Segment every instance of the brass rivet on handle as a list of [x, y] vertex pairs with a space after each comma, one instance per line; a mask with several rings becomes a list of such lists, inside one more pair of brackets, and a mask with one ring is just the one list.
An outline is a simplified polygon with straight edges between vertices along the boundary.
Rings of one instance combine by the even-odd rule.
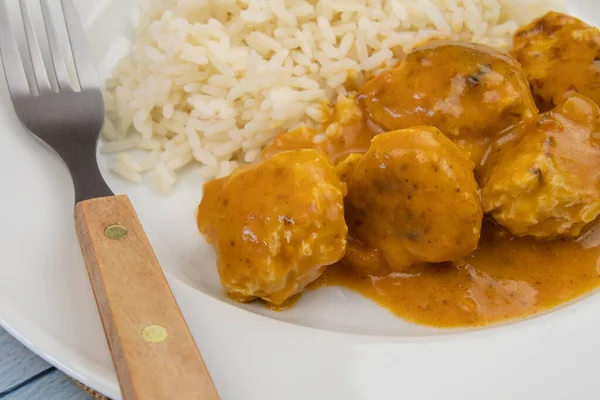
[[143, 339], [147, 342], [152, 343], [158, 343], [162, 342], [166, 339], [168, 335], [168, 331], [164, 327], [157, 325], [147, 325], [142, 331], [141, 335]]
[[105, 228], [104, 234], [109, 238], [114, 240], [118, 240], [126, 238], [128, 235], [128, 230], [126, 227], [119, 224], [111, 224]]

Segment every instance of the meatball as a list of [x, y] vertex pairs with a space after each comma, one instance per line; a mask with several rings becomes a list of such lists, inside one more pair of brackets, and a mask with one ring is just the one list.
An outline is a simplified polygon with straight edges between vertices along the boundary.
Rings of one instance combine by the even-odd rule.
[[484, 211], [492, 216], [497, 223], [515, 235], [549, 239], [558, 236], [573, 237], [578, 236], [586, 225], [596, 218], [600, 211], [600, 149], [599, 108], [594, 102], [578, 94], [572, 94], [565, 102], [553, 110], [539, 115], [506, 132], [516, 138], [513, 143], [500, 149], [495, 163], [482, 184], [482, 196]]
[[480, 235], [482, 216], [477, 184], [472, 171], [473, 165], [464, 152], [437, 129], [433, 127], [416, 127], [381, 134], [375, 137], [368, 151], [357, 164], [348, 184], [348, 194], [346, 202], [347, 221], [351, 236], [363, 245], [378, 251], [367, 253], [353, 248], [350, 256], [362, 260], [361, 264], [377, 264], [371, 260], [381, 257], [391, 271], [400, 271], [415, 263], [452, 261], [460, 259], [475, 249]]
[[396, 68], [382, 73], [365, 85], [357, 98], [366, 111], [370, 126], [382, 132], [422, 125], [435, 126], [470, 154], [476, 166], [483, 156], [489, 137], [518, 121], [537, 114], [537, 110], [524, 74], [519, 64], [511, 56], [483, 45], [444, 41], [430, 44], [416, 49], [407, 55]]
[[346, 192], [345, 184], [340, 182], [333, 167], [325, 154], [315, 148], [282, 152], [265, 161], [237, 169], [230, 176], [206, 183], [204, 189], [204, 196], [199, 206], [197, 216], [199, 229], [216, 250], [218, 270], [222, 284], [232, 297], [240, 301], [248, 301], [259, 298], [276, 305], [281, 305], [292, 296], [300, 292], [311, 282], [319, 277], [327, 266], [340, 260], [346, 251], [347, 227], [344, 218], [343, 198]]
[[600, 104], [600, 31], [573, 17], [555, 12], [550, 12], [542, 17], [521, 28], [515, 33], [513, 54], [522, 65], [539, 106], [544, 110], [548, 110], [564, 101], [566, 92], [575, 91], [588, 97]]

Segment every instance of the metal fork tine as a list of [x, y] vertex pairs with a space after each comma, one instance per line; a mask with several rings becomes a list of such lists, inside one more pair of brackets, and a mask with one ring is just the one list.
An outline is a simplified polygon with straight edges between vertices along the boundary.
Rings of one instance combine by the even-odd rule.
[[98, 79], [94, 64], [86, 42], [85, 35], [83, 28], [76, 10], [71, 0], [61, 0], [64, 15], [70, 43], [73, 56], [80, 85], [82, 89], [87, 88], [98, 88]]
[[6, 78], [7, 84], [12, 96], [21, 96], [31, 93], [28, 83], [23, 64], [14, 36], [10, 28], [10, 22], [8, 16], [8, 11], [5, 0], [0, 0], [0, 52]]
[[48, 5], [48, 0], [40, 0], [45, 27], [49, 42], [53, 65], [53, 71], [60, 90], [69, 90], [72, 88], [70, 79], [64, 58], [60, 49], [60, 45], [52, 18], [52, 14]]
[[39, 92], [49, 92], [51, 88], [49, 80], [44, 63], [39, 43], [32, 24], [28, 8], [25, 0], [19, 0], [22, 18], [29, 51], [30, 60], [33, 66], [35, 78]]

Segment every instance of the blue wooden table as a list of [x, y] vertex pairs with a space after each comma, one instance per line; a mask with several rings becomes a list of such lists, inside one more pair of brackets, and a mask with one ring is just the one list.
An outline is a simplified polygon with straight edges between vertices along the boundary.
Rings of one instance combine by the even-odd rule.
[[0, 399], [5, 400], [91, 400], [90, 396], [78, 387], [70, 378], [35, 355], [13, 338], [0, 327]]

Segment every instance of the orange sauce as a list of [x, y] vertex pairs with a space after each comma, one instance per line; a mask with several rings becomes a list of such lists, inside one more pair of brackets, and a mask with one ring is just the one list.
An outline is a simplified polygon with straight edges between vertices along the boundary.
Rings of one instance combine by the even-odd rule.
[[[327, 268], [321, 278], [311, 284], [312, 289], [322, 286], [342, 286], [355, 291], [387, 308], [399, 317], [416, 323], [438, 327], [454, 327], [481, 326], [531, 315], [569, 301], [600, 286], [600, 222], [576, 241], [562, 240], [543, 241], [512, 237], [493, 224], [489, 222], [484, 224], [480, 241], [477, 250], [460, 263], [435, 264], [414, 266], [407, 273], [392, 273], [388, 275], [372, 275], [364, 271], [359, 271], [344, 260]], [[266, 156], [285, 150], [310, 147], [321, 149], [337, 162], [349, 153], [366, 151], [374, 133], [365, 121], [361, 119], [345, 126], [341, 126], [336, 140], [327, 140], [315, 145], [312, 138], [320, 132], [303, 128], [290, 133], [278, 135], [273, 144], [264, 151]], [[293, 306], [297, 298], [276, 309], [280, 310]], [[333, 122], [334, 118], [319, 131], [324, 131]]]
[[[480, 326], [532, 315], [569, 301], [600, 286], [600, 222], [576, 240], [537, 241], [533, 239], [512, 237], [489, 221], [484, 223], [478, 248], [463, 261], [456, 263], [417, 265], [404, 272], [379, 275], [354, 268], [346, 259], [328, 267], [320, 278], [309, 286], [311, 290], [323, 286], [342, 286], [355, 291], [387, 308], [396, 315], [411, 322], [438, 327], [457, 327]], [[323, 141], [314, 140], [318, 135], [322, 135], [353, 105], [349, 103], [330, 114], [330, 120], [319, 130], [301, 128], [295, 131], [278, 135], [271, 146], [264, 150], [263, 159], [281, 151], [302, 148], [318, 148], [324, 151], [336, 165], [349, 153], [366, 153], [371, 139], [379, 131], [369, 124], [364, 108], [360, 120], [338, 126], [336, 134]], [[458, 140], [458, 144], [478, 162], [481, 155], [491, 149], [494, 144], [486, 139], [482, 141]], [[288, 303], [274, 309], [281, 310], [293, 305], [299, 298], [295, 297]]]
[[528, 239], [517, 239], [505, 234], [492, 224], [487, 222], [484, 226], [479, 248], [461, 263], [432, 264], [415, 267], [405, 273], [393, 273], [381, 276], [359, 273], [343, 261], [328, 268], [314, 287], [326, 285], [340, 285], [356, 291], [387, 308], [398, 316], [416, 323], [439, 327], [481, 326], [510, 319], [525, 317], [545, 310], [573, 299], [600, 286], [600, 272], [598, 268], [600, 257], [600, 225], [595, 227], [577, 241], [567, 241], [557, 240], [545, 242]]
[[353, 153], [364, 153], [368, 150], [371, 140], [375, 134], [368, 124], [354, 98], [347, 98], [342, 103], [338, 103], [335, 107], [323, 106], [323, 115], [325, 115], [325, 121], [319, 130], [301, 127], [290, 132], [278, 134], [274, 139], [272, 144], [265, 148], [262, 153], [262, 158], [266, 159], [282, 151], [306, 148], [314, 148], [322, 150], [336, 165], [346, 156]]

